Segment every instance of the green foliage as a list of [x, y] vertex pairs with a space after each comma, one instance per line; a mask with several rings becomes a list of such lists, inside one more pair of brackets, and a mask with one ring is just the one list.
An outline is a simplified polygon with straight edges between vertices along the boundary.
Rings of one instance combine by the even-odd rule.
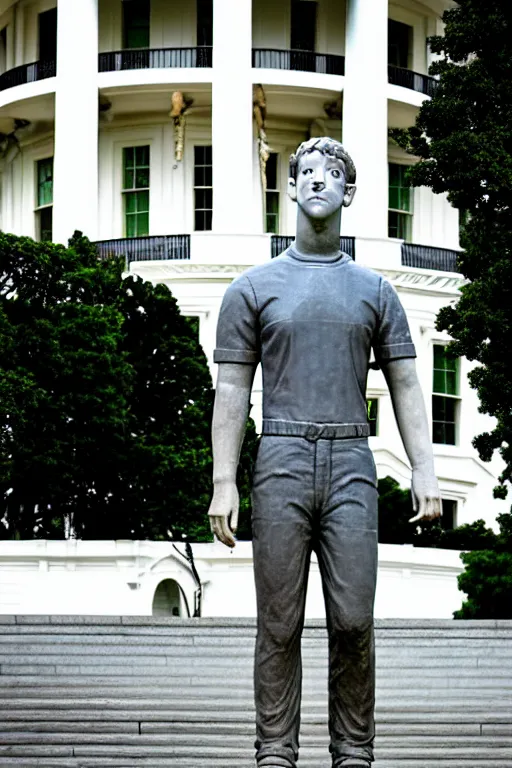
[[[0, 493], [5, 502], [1, 538], [63, 538], [70, 523], [77, 537], [92, 539], [129, 538], [186, 538], [212, 540], [206, 514], [210, 496], [211, 459], [210, 427], [213, 392], [206, 360], [193, 328], [182, 315], [167, 286], [151, 284], [134, 277], [122, 278], [123, 264], [116, 260], [98, 261], [94, 247], [77, 232], [68, 248], [0, 233]], [[243, 505], [250, 506], [245, 492]]]
[[[405, 148], [421, 160], [409, 173], [412, 184], [430, 186], [435, 193], [447, 193], [449, 201], [461, 211], [463, 253], [459, 260], [459, 269], [469, 282], [462, 288], [459, 302], [440, 311], [436, 328], [448, 331], [453, 340], [449, 348], [453, 355], [466, 357], [479, 363], [469, 375], [470, 385], [478, 391], [481, 411], [495, 417], [494, 429], [475, 437], [473, 442], [482, 460], [489, 461], [497, 451], [506, 464], [493, 495], [502, 499], [507, 496], [507, 481], [512, 480], [512, 379], [510, 362], [512, 354], [512, 7], [509, 0], [458, 0], [457, 6], [444, 13], [445, 36], [430, 39], [431, 49], [442, 58], [431, 66], [431, 74], [440, 75], [440, 83], [433, 98], [423, 103], [414, 127], [407, 131], [393, 131], [392, 136]], [[457, 614], [457, 618], [512, 618], [512, 537], [504, 535], [511, 525], [508, 515], [500, 517], [501, 535], [495, 551], [487, 550], [463, 555], [466, 571], [459, 579], [460, 588], [468, 593], [468, 600]]]
[[423, 103], [414, 127], [407, 131], [392, 131], [393, 138], [421, 160], [410, 172], [412, 184], [430, 186], [437, 193], [447, 193], [449, 199], [463, 214], [464, 226], [461, 241], [465, 250], [459, 261], [459, 269], [470, 282], [463, 287], [458, 305], [444, 308], [438, 316], [437, 327], [448, 331], [452, 337], [451, 352], [481, 363], [470, 374], [470, 383], [478, 392], [481, 410], [497, 418], [495, 429], [475, 437], [474, 444], [483, 460], [488, 462], [496, 450], [500, 453], [506, 465], [495, 493], [500, 499], [506, 496], [505, 482], [512, 477], [512, 381], [510, 363], [512, 348], [512, 114], [512, 7], [509, 0], [459, 0], [456, 7], [444, 13], [445, 36], [430, 39], [431, 49], [442, 58], [431, 66], [431, 74], [440, 74], [440, 83], [433, 98]]
[[467, 594], [467, 599], [463, 604], [460, 610], [454, 613], [454, 619], [512, 619], [512, 516], [508, 514], [498, 515], [498, 521], [500, 525], [500, 532], [496, 538], [495, 549], [465, 553], [460, 556], [466, 569], [458, 578], [459, 589]]
[[483, 520], [478, 520], [473, 523], [459, 526], [452, 530], [444, 530], [440, 521], [429, 521], [419, 525], [415, 525], [408, 522], [413, 515], [411, 495], [409, 491], [402, 489], [396, 481], [389, 476], [378, 481], [379, 499], [379, 543], [412, 544], [418, 547], [430, 547], [466, 551], [491, 549], [497, 546], [497, 536], [491, 529], [487, 528]]

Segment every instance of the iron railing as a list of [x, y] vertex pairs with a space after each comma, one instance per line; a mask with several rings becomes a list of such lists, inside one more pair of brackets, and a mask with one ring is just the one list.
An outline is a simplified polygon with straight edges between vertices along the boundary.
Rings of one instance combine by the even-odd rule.
[[392, 65], [388, 65], [388, 83], [396, 85], [420, 92], [429, 96], [433, 96], [439, 82], [435, 78], [403, 68]]
[[403, 242], [401, 246], [401, 263], [405, 266], [450, 272], [458, 272], [457, 259], [460, 252], [454, 250]]
[[338, 75], [345, 75], [345, 60], [344, 56], [317, 53], [308, 51], [294, 50], [259, 49], [253, 49], [252, 56], [252, 67], [257, 68], [263, 68], [287, 70], [302, 71]]
[[42, 60], [33, 63], [22, 65], [4, 72], [0, 77], [0, 91], [21, 85], [42, 80], [56, 76], [56, 60]]
[[166, 260], [190, 260], [190, 235], [170, 235], [168, 236], [149, 236], [98, 241], [95, 243], [100, 259], [104, 259], [123, 256], [128, 263], [135, 261]]
[[99, 54], [99, 71], [103, 72], [129, 70], [161, 68], [204, 68], [212, 66], [212, 47], [200, 46], [201, 47], [149, 49], [129, 49]]
[[[290, 246], [294, 239], [294, 236], [272, 235], [271, 238], [271, 258], [274, 258], [278, 256]], [[355, 261], [355, 237], [340, 236], [340, 250], [350, 256]]]

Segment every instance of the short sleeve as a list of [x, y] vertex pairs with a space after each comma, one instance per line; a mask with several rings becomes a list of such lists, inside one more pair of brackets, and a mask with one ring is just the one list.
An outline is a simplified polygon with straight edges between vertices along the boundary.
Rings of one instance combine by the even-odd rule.
[[214, 363], [232, 363], [259, 364], [260, 358], [259, 325], [256, 298], [252, 284], [246, 276], [242, 275], [231, 283], [225, 292], [220, 311], [217, 328], [216, 348], [214, 352]]
[[373, 342], [375, 357], [378, 365], [394, 359], [416, 357], [416, 352], [412, 340], [406, 315], [397, 293], [390, 283], [382, 278], [380, 288], [380, 299], [379, 324]]

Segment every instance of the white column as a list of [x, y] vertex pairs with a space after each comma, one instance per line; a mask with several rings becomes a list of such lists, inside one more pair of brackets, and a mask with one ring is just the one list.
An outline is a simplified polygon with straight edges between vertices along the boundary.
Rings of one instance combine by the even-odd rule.
[[343, 144], [353, 159], [357, 170], [357, 190], [352, 206], [343, 212], [342, 232], [347, 235], [380, 239], [387, 237], [388, 185], [387, 154], [388, 150], [387, 87], [387, 39], [388, 3], [383, 0], [347, 0], [345, 83], [343, 99]]
[[251, 0], [213, 0], [213, 72], [212, 95], [213, 229], [215, 233], [230, 234], [241, 234], [258, 231], [253, 201], [253, 150], [252, 61], [252, 13]]
[[98, 217], [98, 19], [97, 0], [59, 0], [57, 32], [57, 84], [55, 102], [54, 200], [53, 215], [53, 235], [56, 242], [66, 243], [75, 230], [79, 230], [92, 240], [97, 239]]
[[14, 54], [15, 66], [19, 66], [25, 63], [24, 57], [25, 17], [24, 8], [19, 1], [14, 8], [14, 28], [15, 50]]

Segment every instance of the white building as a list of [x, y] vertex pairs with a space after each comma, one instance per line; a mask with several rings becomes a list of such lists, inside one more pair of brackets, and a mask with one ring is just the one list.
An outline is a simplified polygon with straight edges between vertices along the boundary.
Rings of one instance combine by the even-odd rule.
[[[58, 0], [0, 0], [0, 75], [1, 185], [0, 226], [8, 232], [65, 242], [76, 228], [100, 243], [101, 253], [125, 253], [132, 272], [169, 285], [185, 314], [199, 318], [199, 338], [211, 363], [218, 310], [227, 283], [250, 265], [270, 259], [294, 230], [295, 208], [286, 195], [288, 155], [308, 136], [328, 134], [342, 139], [357, 165], [358, 192], [342, 221], [344, 245], [360, 263], [381, 271], [397, 288], [408, 315], [418, 354], [418, 368], [432, 424], [437, 472], [445, 505], [445, 524], [464, 523], [482, 517], [492, 524], [501, 506], [491, 496], [500, 465], [482, 463], [471, 445], [471, 438], [488, 427], [488, 420], [479, 413], [476, 395], [467, 384], [468, 361], [447, 362], [442, 351], [448, 337], [434, 329], [437, 310], [455, 299], [463, 278], [455, 271], [455, 251], [459, 248], [457, 211], [428, 189], [407, 189], [402, 172], [411, 159], [388, 140], [388, 128], [412, 125], [419, 106], [436, 85], [427, 75], [431, 57], [425, 38], [442, 30], [440, 17], [449, 0], [285, 0]], [[389, 395], [381, 372], [371, 371], [368, 388], [374, 436], [370, 437], [380, 476], [390, 475], [406, 486], [411, 474], [393, 417]], [[266, 98], [266, 132], [272, 152], [267, 168], [267, 192], [262, 191], [253, 100], [254, 85], [261, 85]], [[176, 138], [184, 120], [169, 114], [181, 97], [187, 106], [182, 160], [176, 157]], [[258, 423], [261, 385], [257, 379], [253, 399]]]
[[[191, 616], [199, 607], [202, 617], [256, 617], [256, 603], [250, 542], [239, 542], [233, 551], [218, 543], [192, 545], [195, 573], [186, 558], [183, 544], [173, 545], [168, 542], [124, 541], [8, 541], [0, 542], [0, 614], [77, 615], [120, 615]], [[461, 605], [464, 597], [457, 587], [457, 577], [463, 568], [458, 552], [393, 545], [379, 545], [379, 565], [375, 612], [376, 618], [429, 618], [448, 619]], [[325, 612], [318, 563], [313, 555], [306, 606], [306, 618], [325, 618]]]

